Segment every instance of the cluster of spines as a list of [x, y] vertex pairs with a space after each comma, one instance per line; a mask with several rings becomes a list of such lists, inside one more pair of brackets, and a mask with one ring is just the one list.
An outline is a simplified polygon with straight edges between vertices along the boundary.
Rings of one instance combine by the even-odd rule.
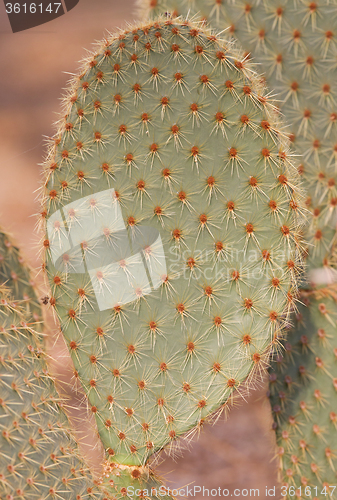
[[127, 497], [135, 497], [144, 498], [149, 500], [156, 499], [172, 500], [170, 488], [164, 486], [161, 478], [156, 475], [151, 467], [147, 466], [135, 466], [131, 467], [119, 464], [106, 460], [103, 465], [103, 475], [99, 482], [102, 488], [116, 500], [121, 500]]

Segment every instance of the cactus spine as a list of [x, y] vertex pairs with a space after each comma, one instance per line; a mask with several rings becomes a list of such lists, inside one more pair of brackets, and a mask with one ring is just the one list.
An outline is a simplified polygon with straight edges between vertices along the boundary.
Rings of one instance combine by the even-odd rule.
[[163, 20], [135, 27], [103, 42], [86, 62], [80, 74], [72, 82], [65, 100], [65, 111], [47, 161], [43, 216], [46, 220], [45, 264], [52, 292], [51, 305], [57, 312], [76, 370], [91, 403], [109, 462], [120, 470], [145, 466], [153, 453], [168, 445], [172, 447], [179, 436], [202, 424], [207, 417], [227, 402], [234, 390], [264, 368], [268, 354], [293, 303], [300, 263], [299, 232], [302, 216], [299, 183], [276, 112], [253, 69], [233, 47], [197, 23]]

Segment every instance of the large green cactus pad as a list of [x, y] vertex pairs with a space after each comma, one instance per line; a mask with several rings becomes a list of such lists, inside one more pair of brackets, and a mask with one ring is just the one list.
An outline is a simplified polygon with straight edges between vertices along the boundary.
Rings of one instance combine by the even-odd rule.
[[90, 400], [104, 446], [114, 462], [127, 465], [143, 465], [150, 455], [197, 425], [226, 402], [235, 389], [265, 365], [269, 350], [292, 304], [299, 268], [299, 227], [302, 217], [299, 183], [274, 109], [252, 67], [227, 43], [195, 23], [162, 21], [136, 27], [104, 41], [91, 56], [71, 84], [65, 102], [65, 112], [47, 161], [43, 215], [46, 219], [46, 267], [52, 293], [51, 304], [56, 310], [78, 375]]
[[288, 489], [288, 498], [294, 498], [295, 492], [299, 498], [334, 498], [337, 487], [337, 457], [336, 453], [337, 445], [337, 341], [336, 337], [337, 317], [337, 287], [333, 285], [322, 290], [302, 292], [302, 299], [306, 306], [301, 306], [296, 319], [296, 327], [290, 331], [283, 355], [277, 358], [270, 373], [270, 399], [273, 412], [278, 447], [279, 466], [283, 483]]
[[214, 28], [227, 30], [238, 41], [248, 57], [252, 57], [259, 65], [259, 70], [264, 73], [267, 85], [273, 95], [277, 96], [281, 110], [289, 126], [288, 132], [296, 151], [298, 169], [302, 176], [307, 194], [307, 204], [309, 221], [304, 235], [307, 241], [308, 265], [311, 270], [317, 267], [336, 267], [336, 257], [330, 252], [336, 242], [337, 187], [337, 48], [336, 44], [337, 30], [337, 0], [321, 0], [314, 2], [303, 0], [235, 0], [231, 1], [219, 0], [139, 0], [138, 4], [144, 16], [154, 17], [166, 11], [179, 15], [196, 15], [202, 18]]

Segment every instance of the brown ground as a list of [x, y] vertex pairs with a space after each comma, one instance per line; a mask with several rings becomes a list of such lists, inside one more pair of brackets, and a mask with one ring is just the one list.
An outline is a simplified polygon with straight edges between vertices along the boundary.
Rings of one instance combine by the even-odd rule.
[[[0, 125], [0, 224], [13, 234], [33, 266], [39, 267], [38, 246], [38, 236], [34, 233], [35, 219], [33, 215], [40, 209], [36, 200], [44, 151], [43, 137], [53, 135], [52, 122], [57, 119], [61, 89], [65, 87], [68, 77], [67, 72], [75, 72], [78, 66], [77, 62], [84, 54], [84, 48], [89, 48], [92, 41], [102, 38], [105, 29], [113, 30], [117, 26], [124, 26], [124, 20], [132, 21], [135, 17], [132, 0], [80, 0], [79, 5], [66, 15], [46, 25], [16, 34], [11, 33], [2, 1], [0, 5], [0, 103], [1, 108]], [[270, 430], [270, 418], [268, 406], [262, 399], [266, 388], [262, 387], [232, 411], [226, 423], [222, 417], [214, 427], [206, 426], [198, 440], [194, 439], [188, 450], [174, 461], [169, 457], [159, 466], [159, 470], [167, 479], [171, 488], [196, 485], [207, 488], [227, 488], [234, 497], [234, 489], [260, 488], [260, 499], [266, 498], [265, 487], [270, 488], [277, 484], [275, 461], [271, 461], [274, 447], [274, 438]], [[80, 396], [72, 395], [71, 403], [77, 416], [82, 420], [84, 404], [80, 402]], [[98, 448], [94, 453], [89, 451], [88, 456], [91, 463], [97, 463], [100, 452]], [[59, 356], [63, 344], [59, 341], [53, 349], [53, 354]], [[66, 378], [66, 369], [58, 363], [57, 369], [60, 377]], [[246, 491], [236, 497], [240, 499], [247, 498]], [[194, 498], [203, 498], [201, 493]]]

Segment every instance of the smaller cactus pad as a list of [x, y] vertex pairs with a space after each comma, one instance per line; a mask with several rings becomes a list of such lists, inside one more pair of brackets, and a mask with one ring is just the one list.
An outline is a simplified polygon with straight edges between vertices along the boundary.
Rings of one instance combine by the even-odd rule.
[[32, 321], [35, 323], [34, 329], [42, 330], [42, 313], [37, 296], [37, 287], [35, 282], [32, 278], [31, 270], [21, 255], [19, 250], [10, 235], [9, 235], [0, 228], [0, 285], [5, 285], [9, 290], [13, 299], [20, 301], [21, 307], [25, 307], [26, 320], [30, 313]]
[[296, 327], [289, 332], [288, 339], [284, 344], [284, 354], [277, 358], [270, 371], [270, 398], [274, 419], [273, 427], [276, 431], [280, 474], [284, 485], [288, 487], [288, 498], [314, 498], [321, 499], [334, 498], [337, 487], [337, 351], [337, 288], [335, 284], [323, 289], [302, 291], [301, 298], [305, 305], [301, 306], [296, 317]]
[[8, 290], [1, 286], [0, 291], [0, 456], [0, 500], [27, 500], [36, 499], [47, 500], [55, 498], [70, 500], [103, 499], [103, 494], [96, 487], [83, 461], [79, 458], [77, 444], [70, 434], [70, 426], [46, 364], [46, 356], [40, 341], [40, 335], [35, 332], [32, 323], [28, 323], [25, 314], [25, 302], [21, 307], [9, 297]]

